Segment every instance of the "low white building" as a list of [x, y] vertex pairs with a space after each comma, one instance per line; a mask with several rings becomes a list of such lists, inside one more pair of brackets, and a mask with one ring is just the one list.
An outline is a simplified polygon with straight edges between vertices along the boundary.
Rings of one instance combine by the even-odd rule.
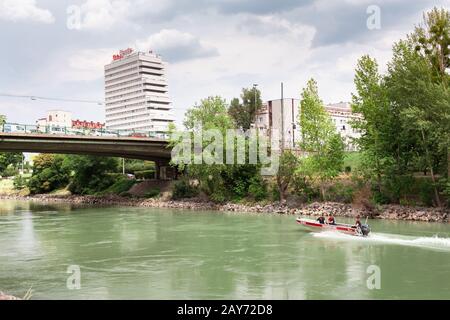
[[[298, 124], [299, 120], [300, 100], [291, 98], [285, 98], [282, 103], [281, 99], [267, 101], [256, 114], [255, 121], [255, 127], [270, 137], [272, 130], [278, 130], [280, 138], [280, 146], [282, 140], [285, 149], [295, 150], [300, 148], [298, 146], [300, 141], [301, 129]], [[336, 131], [341, 134], [345, 142], [347, 151], [353, 151], [357, 149], [352, 142], [353, 138], [359, 137], [359, 133], [351, 127], [350, 120], [360, 116], [352, 113], [350, 105], [351, 104], [344, 102], [333, 104], [329, 104], [325, 106], [330, 115], [332, 121], [336, 127]], [[284, 121], [280, 121], [283, 117]]]
[[72, 113], [67, 111], [57, 110], [49, 110], [45, 118], [41, 118], [36, 121], [37, 126], [40, 127], [44, 127], [48, 126], [53, 127], [64, 127], [71, 128], [72, 126]]

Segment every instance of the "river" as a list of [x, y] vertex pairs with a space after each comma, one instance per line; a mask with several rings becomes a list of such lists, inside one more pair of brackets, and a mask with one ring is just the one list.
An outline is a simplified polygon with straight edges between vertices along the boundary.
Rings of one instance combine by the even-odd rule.
[[370, 222], [373, 232], [367, 239], [332, 233], [316, 233], [306, 231], [296, 224], [294, 216], [244, 214], [127, 207], [75, 207], [64, 204], [40, 204], [31, 202], [2, 200], [0, 204], [0, 291], [21, 296], [32, 287], [32, 299], [450, 299], [450, 224], [374, 220]]

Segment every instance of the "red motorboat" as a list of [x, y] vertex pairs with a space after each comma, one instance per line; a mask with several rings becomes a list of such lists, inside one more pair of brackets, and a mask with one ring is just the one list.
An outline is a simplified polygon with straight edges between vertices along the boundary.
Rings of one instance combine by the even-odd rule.
[[361, 228], [354, 225], [338, 223], [334, 224], [321, 223], [315, 220], [303, 218], [296, 218], [297, 223], [311, 230], [322, 231], [334, 231], [356, 236], [367, 236], [370, 232], [370, 227], [366, 224], [361, 225]]

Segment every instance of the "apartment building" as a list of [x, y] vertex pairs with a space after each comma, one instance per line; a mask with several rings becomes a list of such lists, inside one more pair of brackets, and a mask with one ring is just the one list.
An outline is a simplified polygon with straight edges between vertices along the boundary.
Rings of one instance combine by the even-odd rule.
[[106, 128], [115, 130], [119, 129], [126, 130], [132, 130], [146, 133], [151, 132], [158, 136], [164, 137], [168, 130], [168, 125], [175, 120], [168, 92], [168, 83], [166, 73], [166, 64], [159, 55], [155, 54], [151, 51], [145, 52], [136, 52], [129, 48], [114, 55], [111, 63], [105, 66], [105, 106]]
[[[287, 98], [283, 99], [271, 100], [263, 103], [262, 108], [256, 113], [255, 122], [255, 128], [269, 136], [273, 130], [278, 130], [280, 138], [280, 146], [283, 139], [284, 149], [291, 149], [296, 150], [300, 141], [301, 129], [298, 124], [299, 119], [300, 103], [300, 99]], [[352, 151], [357, 150], [353, 142], [353, 138], [359, 137], [359, 133], [351, 127], [350, 120], [360, 116], [351, 113], [350, 103], [345, 102], [325, 105], [326, 109], [330, 115], [332, 121], [336, 127], [336, 131], [340, 133], [344, 139], [347, 151]], [[284, 119], [283, 123], [280, 119]]]

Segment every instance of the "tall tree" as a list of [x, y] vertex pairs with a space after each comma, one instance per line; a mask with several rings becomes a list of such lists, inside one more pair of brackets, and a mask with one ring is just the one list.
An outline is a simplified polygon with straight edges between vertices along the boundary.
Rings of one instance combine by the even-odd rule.
[[394, 130], [409, 138], [404, 143], [411, 153], [415, 153], [414, 157], [420, 159], [426, 164], [426, 168], [430, 173], [434, 188], [435, 202], [439, 207], [441, 203], [439, 195], [436, 174], [439, 169], [445, 166], [447, 159], [447, 145], [449, 132], [446, 128], [450, 119], [450, 92], [445, 89], [445, 85], [434, 77], [435, 71], [425, 57], [415, 50], [413, 40], [409, 38], [394, 45], [393, 58], [388, 65], [388, 73], [386, 77], [386, 84], [388, 88], [390, 103], [399, 110], [399, 122]]
[[388, 167], [397, 159], [397, 170], [401, 166], [399, 157], [394, 156], [400, 153], [397, 139], [392, 129], [396, 118], [396, 111], [392, 110], [387, 96], [387, 92], [381, 76], [378, 70], [378, 66], [377, 61], [366, 55], [358, 60], [354, 80], [356, 89], [356, 93], [352, 95], [352, 112], [361, 116], [352, 120], [351, 126], [360, 132], [360, 137], [355, 140], [364, 156], [363, 157], [365, 172], [370, 178], [375, 177], [378, 192], [381, 192], [382, 178]]
[[247, 130], [251, 128], [252, 123], [254, 123], [257, 110], [261, 108], [262, 105], [261, 94], [260, 90], [255, 87], [250, 88], [252, 89], [244, 88], [242, 90], [241, 97], [241, 101], [237, 98], [232, 99], [229, 109], [229, 113], [235, 124], [237, 128], [240, 128], [244, 130]]
[[302, 92], [301, 97], [299, 119], [299, 123], [301, 130], [300, 148], [308, 154], [308, 158], [302, 162], [303, 170], [311, 178], [319, 180], [322, 198], [326, 199], [325, 190], [325, 185], [327, 181], [331, 180], [341, 172], [344, 154], [344, 143], [342, 137], [338, 134], [329, 114], [319, 96], [317, 83], [314, 79], [310, 79]]
[[[415, 50], [419, 52], [427, 58], [437, 76], [439, 82], [441, 82], [445, 91], [449, 90], [450, 77], [446, 70], [450, 67], [450, 11], [434, 7], [431, 11], [424, 13], [422, 24], [416, 27], [415, 31], [411, 37], [415, 44]], [[443, 134], [448, 137], [445, 142], [447, 150], [447, 178], [450, 179], [450, 121], [444, 122]]]

